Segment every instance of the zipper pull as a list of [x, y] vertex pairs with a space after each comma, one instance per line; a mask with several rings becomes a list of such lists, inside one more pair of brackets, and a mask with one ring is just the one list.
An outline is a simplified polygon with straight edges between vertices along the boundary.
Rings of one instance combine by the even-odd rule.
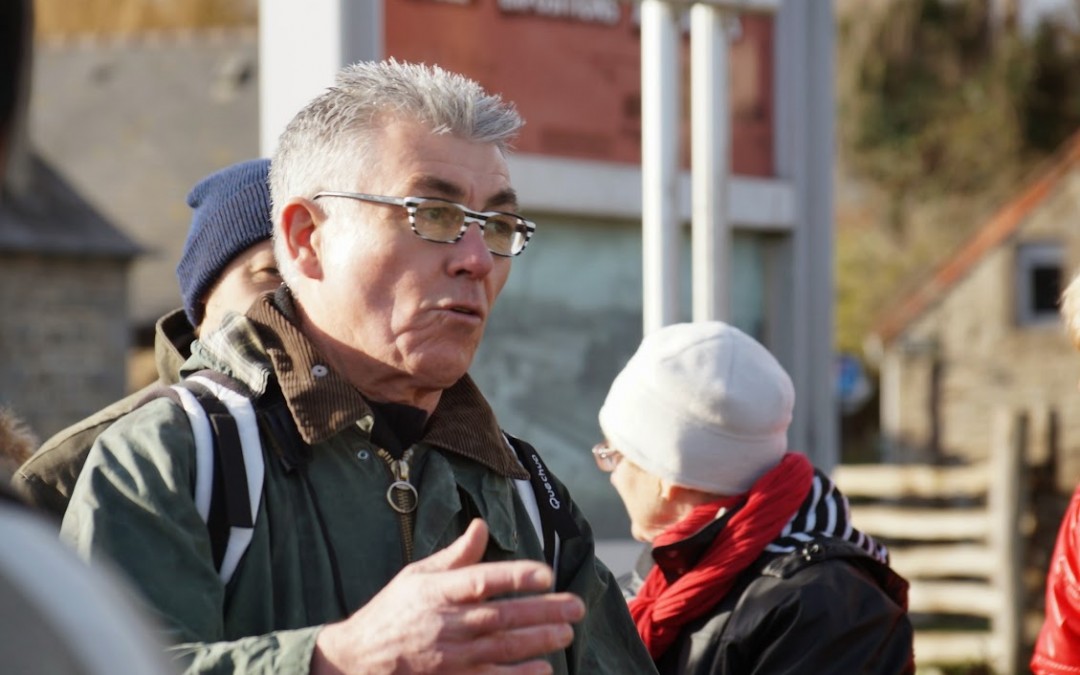
[[[418, 493], [416, 489], [409, 481], [410, 468], [408, 463], [413, 451], [410, 447], [405, 452], [400, 460], [391, 460], [388, 465], [395, 479], [389, 487], [386, 494], [387, 501], [394, 510], [401, 514], [410, 514], [417, 508], [418, 500]], [[380, 456], [387, 451], [380, 450]], [[386, 453], [387, 459], [390, 454]]]
[[398, 481], [409, 483], [409, 479], [410, 469], [407, 454], [399, 460], [394, 460], [391, 464], [391, 469]]

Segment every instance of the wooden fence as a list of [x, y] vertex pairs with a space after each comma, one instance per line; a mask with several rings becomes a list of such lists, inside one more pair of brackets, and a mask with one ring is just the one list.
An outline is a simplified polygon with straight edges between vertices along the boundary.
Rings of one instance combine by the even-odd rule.
[[1026, 416], [1010, 411], [998, 411], [993, 418], [993, 446], [988, 460], [982, 464], [959, 466], [902, 465], [842, 465], [835, 470], [833, 478], [852, 502], [853, 523], [858, 528], [889, 543], [893, 567], [911, 582], [909, 601], [911, 613], [938, 617], [937, 625], [949, 625], [949, 616], [986, 618], [990, 630], [952, 630], [917, 627], [915, 639], [916, 662], [919, 666], [937, 664], [985, 663], [1002, 675], [1025, 672], [1022, 571], [1024, 531], [1031, 528], [1025, 491]]

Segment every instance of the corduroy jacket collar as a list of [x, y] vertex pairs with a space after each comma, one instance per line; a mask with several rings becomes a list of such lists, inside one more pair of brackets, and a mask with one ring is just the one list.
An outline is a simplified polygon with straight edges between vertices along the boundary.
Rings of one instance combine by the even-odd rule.
[[[276, 379], [301, 436], [310, 445], [319, 444], [354, 424], [367, 433], [372, 427], [372, 411], [364, 397], [337, 372], [329, 368], [325, 360], [291, 318], [295, 315], [291, 295], [283, 288], [276, 293], [263, 295], [250, 308], [246, 316], [228, 315], [218, 332], [193, 345], [193, 351], [211, 366], [241, 381], [257, 396], [266, 392], [271, 379]], [[421, 441], [475, 461], [504, 476], [527, 480], [528, 475], [508, 446], [492, 410], [467, 373], [443, 393], [428, 422]]]

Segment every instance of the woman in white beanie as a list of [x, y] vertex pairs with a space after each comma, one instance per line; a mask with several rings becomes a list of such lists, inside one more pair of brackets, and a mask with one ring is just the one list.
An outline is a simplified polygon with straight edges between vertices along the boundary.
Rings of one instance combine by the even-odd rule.
[[847, 501], [824, 474], [817, 471], [803, 455], [787, 451], [787, 430], [792, 414], [795, 390], [786, 372], [764, 347], [737, 329], [718, 321], [672, 325], [648, 335], [613, 384], [598, 417], [606, 440], [593, 450], [600, 468], [608, 472], [630, 516], [634, 538], [651, 543], [651, 570], [629, 582], [631, 615], [661, 674], [708, 675], [735, 673], [913, 673], [912, 628], [906, 612], [907, 582], [889, 568], [886, 548], [851, 526]]

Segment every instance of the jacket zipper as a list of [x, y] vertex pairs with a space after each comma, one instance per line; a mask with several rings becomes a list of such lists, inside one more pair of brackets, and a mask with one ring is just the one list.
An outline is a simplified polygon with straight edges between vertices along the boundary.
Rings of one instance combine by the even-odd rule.
[[415, 512], [418, 502], [418, 494], [416, 488], [410, 483], [410, 469], [409, 462], [413, 455], [413, 449], [409, 448], [405, 451], [400, 459], [394, 459], [390, 453], [382, 448], [377, 448], [377, 455], [384, 460], [392, 478], [392, 482], [386, 493], [387, 500], [392, 509], [399, 514], [399, 524], [403, 547], [405, 565], [413, 560], [414, 549], [413, 534], [414, 530]]

